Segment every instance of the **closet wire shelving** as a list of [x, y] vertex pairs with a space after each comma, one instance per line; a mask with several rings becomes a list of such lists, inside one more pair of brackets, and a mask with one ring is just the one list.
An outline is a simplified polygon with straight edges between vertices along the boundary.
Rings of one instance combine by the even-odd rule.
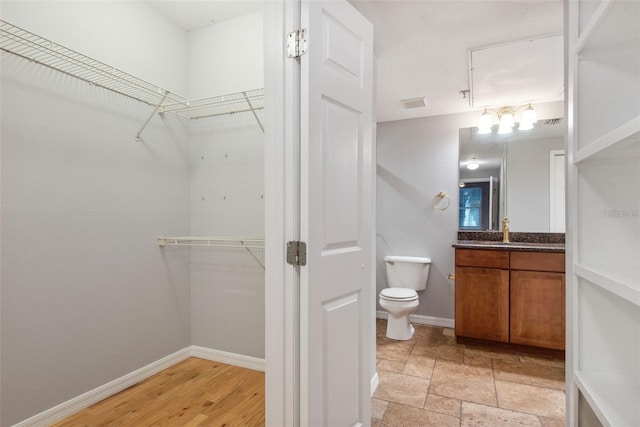
[[[256, 112], [264, 108], [264, 89], [257, 89], [225, 95], [193, 100], [188, 99], [95, 59], [63, 46], [3, 20], [0, 20], [0, 50], [81, 80], [93, 86], [99, 87], [133, 99], [154, 107], [153, 111], [136, 135], [136, 140], [140, 140], [141, 133], [156, 113], [173, 113], [189, 119], [196, 119], [241, 113], [251, 112], [263, 133], [264, 129]], [[264, 263], [256, 256], [252, 250], [264, 249], [264, 238], [207, 237], [181, 236], [183, 237], [158, 237], [158, 246], [188, 246], [234, 248], [241, 248], [247, 251], [256, 262], [264, 269]]]
[[136, 140], [140, 140], [140, 135], [151, 119], [157, 113], [172, 112], [185, 118], [194, 119], [247, 112], [251, 112], [264, 133], [264, 129], [256, 112], [264, 108], [264, 89], [257, 89], [220, 96], [191, 100], [104, 63], [56, 43], [3, 20], [0, 20], [0, 50], [55, 70], [83, 81], [93, 86], [97, 86], [128, 97], [154, 107], [153, 111], [136, 135]]
[[264, 270], [266, 265], [256, 256], [253, 250], [264, 250], [264, 239], [257, 237], [237, 237], [215, 236], [185, 236], [171, 237], [159, 236], [157, 239], [158, 246], [162, 247], [169, 246], [204, 247], [215, 248], [235, 248], [244, 249], [260, 266]]

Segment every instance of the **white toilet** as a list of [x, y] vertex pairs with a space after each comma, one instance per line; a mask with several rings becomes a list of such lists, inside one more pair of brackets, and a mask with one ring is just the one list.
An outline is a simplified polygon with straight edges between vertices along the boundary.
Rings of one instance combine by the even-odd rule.
[[415, 330], [409, 321], [409, 315], [415, 311], [419, 303], [417, 291], [425, 289], [431, 262], [430, 258], [398, 256], [386, 256], [384, 259], [386, 267], [388, 286], [379, 293], [379, 305], [389, 313], [386, 336], [391, 339], [400, 340], [411, 340]]

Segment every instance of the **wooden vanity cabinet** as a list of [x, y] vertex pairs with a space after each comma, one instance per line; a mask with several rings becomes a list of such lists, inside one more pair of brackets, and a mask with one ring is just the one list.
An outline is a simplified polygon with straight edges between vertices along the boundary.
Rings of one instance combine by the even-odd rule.
[[509, 342], [509, 253], [504, 251], [476, 250], [456, 249], [455, 332], [457, 336], [462, 336], [496, 341]]
[[561, 350], [565, 349], [565, 294], [564, 253], [510, 252], [510, 342], [518, 344]]
[[463, 249], [459, 248], [455, 250], [456, 258], [455, 329], [456, 336], [511, 343], [560, 350], [564, 350], [565, 332], [565, 296], [564, 253], [528, 252], [502, 250]]

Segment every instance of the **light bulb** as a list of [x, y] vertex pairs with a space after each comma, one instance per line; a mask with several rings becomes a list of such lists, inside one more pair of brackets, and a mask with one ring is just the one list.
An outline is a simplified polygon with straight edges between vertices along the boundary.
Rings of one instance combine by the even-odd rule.
[[487, 134], [491, 133], [492, 129], [492, 127], [491, 126], [485, 127], [480, 127], [479, 125], [478, 129], [477, 134]]
[[512, 126], [510, 126], [501, 122], [498, 129], [498, 134], [508, 134], [512, 132], [513, 131]]
[[467, 163], [467, 168], [470, 170], [474, 170], [478, 169], [479, 165], [479, 164], [475, 157], [473, 159]]
[[478, 128], [481, 129], [491, 128], [492, 124], [492, 118], [490, 113], [485, 109], [483, 113], [481, 115], [478, 124]]
[[511, 112], [504, 112], [500, 117], [500, 126], [507, 126], [511, 128], [514, 126], [514, 122], [513, 115]]
[[530, 130], [534, 127], [532, 122], [521, 120], [518, 127], [518, 130], [522, 130], [522, 131], [526, 130]]
[[537, 116], [535, 111], [530, 104], [529, 104], [527, 108], [523, 111], [522, 118], [521, 122], [527, 122], [531, 124], [533, 124], [537, 122]]

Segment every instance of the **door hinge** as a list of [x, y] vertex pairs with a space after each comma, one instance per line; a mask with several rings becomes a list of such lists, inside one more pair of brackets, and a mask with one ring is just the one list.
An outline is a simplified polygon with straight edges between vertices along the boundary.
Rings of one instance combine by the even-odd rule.
[[307, 257], [307, 250], [305, 242], [297, 241], [288, 241], [287, 244], [287, 263], [296, 266], [302, 266], [306, 265]]
[[287, 34], [287, 56], [290, 58], [297, 58], [303, 55], [307, 52], [307, 29], [302, 29], [300, 30], [294, 31]]

